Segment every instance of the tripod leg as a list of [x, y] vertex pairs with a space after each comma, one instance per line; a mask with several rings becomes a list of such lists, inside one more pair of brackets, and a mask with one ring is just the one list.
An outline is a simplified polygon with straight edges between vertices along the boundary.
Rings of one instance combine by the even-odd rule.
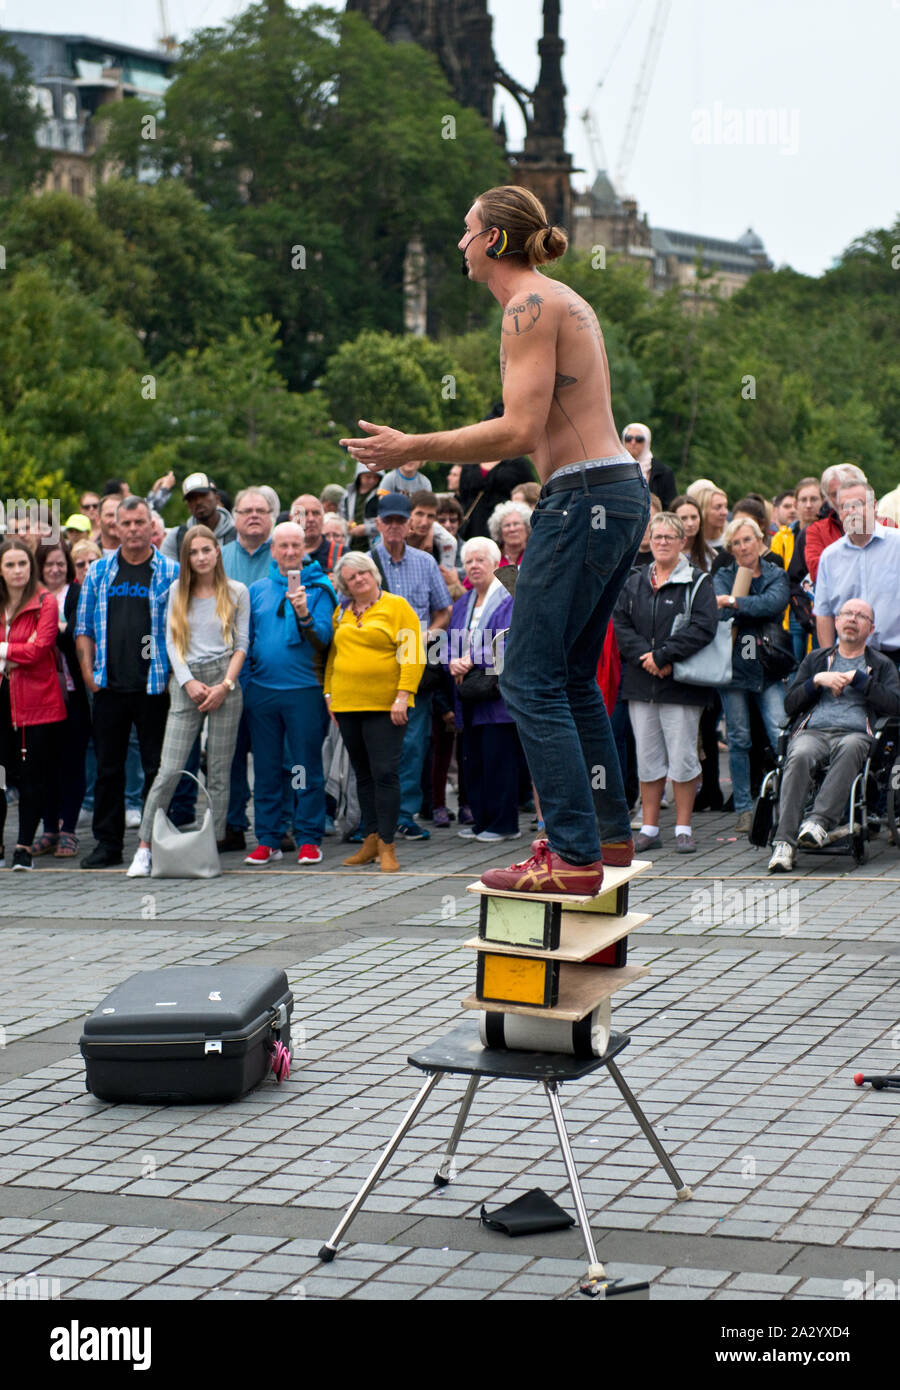
[[478, 1084], [479, 1078], [477, 1074], [472, 1074], [467, 1085], [447, 1148], [443, 1162], [434, 1177], [434, 1185], [441, 1187], [448, 1185], [453, 1178], [453, 1160], [466, 1123]]
[[571, 1149], [558, 1096], [558, 1084], [554, 1081], [544, 1081], [543, 1085], [548, 1098], [561, 1149], [572, 1194], [588, 1257], [589, 1265], [585, 1287], [605, 1278], [605, 1271], [598, 1259], [580, 1184]]
[[691, 1188], [683, 1184], [680, 1177], [640, 1106], [613, 1060], [609, 1060], [606, 1064], [613, 1079], [654, 1151], [676, 1190], [677, 1200], [687, 1200], [693, 1196]]
[[386, 1147], [360, 1191], [356, 1196], [328, 1242], [319, 1249], [318, 1256], [320, 1261], [327, 1263], [334, 1259], [341, 1237], [348, 1228], [392, 1156], [405, 1136], [430, 1093], [444, 1073], [437, 1071], [430, 1075], [420, 1090], [408, 1112]]

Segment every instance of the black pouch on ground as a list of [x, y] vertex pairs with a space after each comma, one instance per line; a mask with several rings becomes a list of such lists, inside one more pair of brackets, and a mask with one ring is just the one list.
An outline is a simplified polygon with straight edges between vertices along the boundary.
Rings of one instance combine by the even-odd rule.
[[136, 974], [117, 987], [86, 1019], [79, 1045], [86, 1064], [86, 1087], [100, 1100], [150, 1104], [234, 1101], [258, 1084], [270, 1071], [273, 1048], [279, 1040], [289, 1051], [293, 998], [284, 972], [270, 967], [201, 965], [172, 967]]
[[489, 1214], [485, 1207], [481, 1206], [481, 1221], [487, 1227], [511, 1236], [527, 1235], [566, 1229], [575, 1225], [575, 1220], [541, 1189], [536, 1188]]

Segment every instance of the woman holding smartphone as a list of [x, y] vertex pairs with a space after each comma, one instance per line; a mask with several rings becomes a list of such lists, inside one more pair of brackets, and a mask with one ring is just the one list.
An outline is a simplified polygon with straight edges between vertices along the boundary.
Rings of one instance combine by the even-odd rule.
[[210, 528], [198, 524], [188, 529], [181, 546], [179, 576], [169, 590], [166, 641], [172, 672], [169, 683], [170, 705], [159, 769], [143, 809], [139, 844], [127, 876], [148, 876], [151, 869], [151, 834], [156, 808], [166, 809], [203, 722], [208, 719], [206, 787], [212, 804], [217, 843], [224, 838], [231, 766], [242, 706], [242, 694], [237, 682], [248, 648], [250, 602], [246, 586], [225, 576], [219, 543]]

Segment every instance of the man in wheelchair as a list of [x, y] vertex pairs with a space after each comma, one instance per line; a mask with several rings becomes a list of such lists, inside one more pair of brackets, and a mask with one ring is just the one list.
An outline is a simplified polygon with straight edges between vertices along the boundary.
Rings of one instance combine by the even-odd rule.
[[[781, 779], [778, 820], [768, 872], [789, 872], [794, 866], [795, 847], [818, 848], [825, 844], [830, 830], [837, 825], [847, 803], [853, 781], [864, 765], [872, 744], [871, 721], [883, 715], [900, 715], [900, 678], [892, 660], [867, 643], [876, 623], [871, 605], [855, 597], [844, 601], [835, 620], [838, 641], [835, 646], [815, 649], [804, 658], [785, 698], [785, 713], [794, 723]], [[808, 817], [800, 823], [817, 767], [828, 767]]]

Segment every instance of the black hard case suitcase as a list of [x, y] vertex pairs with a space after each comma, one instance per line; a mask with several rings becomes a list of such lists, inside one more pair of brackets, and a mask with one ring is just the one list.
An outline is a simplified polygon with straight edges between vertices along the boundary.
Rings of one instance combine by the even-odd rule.
[[271, 1050], [277, 1040], [290, 1050], [290, 1023], [293, 1001], [285, 972], [267, 967], [202, 965], [172, 967], [136, 974], [115, 989], [87, 1018], [79, 1045], [86, 1064], [86, 1087], [100, 1100], [151, 1103], [188, 1103], [235, 1100], [261, 1081], [270, 1067]]

